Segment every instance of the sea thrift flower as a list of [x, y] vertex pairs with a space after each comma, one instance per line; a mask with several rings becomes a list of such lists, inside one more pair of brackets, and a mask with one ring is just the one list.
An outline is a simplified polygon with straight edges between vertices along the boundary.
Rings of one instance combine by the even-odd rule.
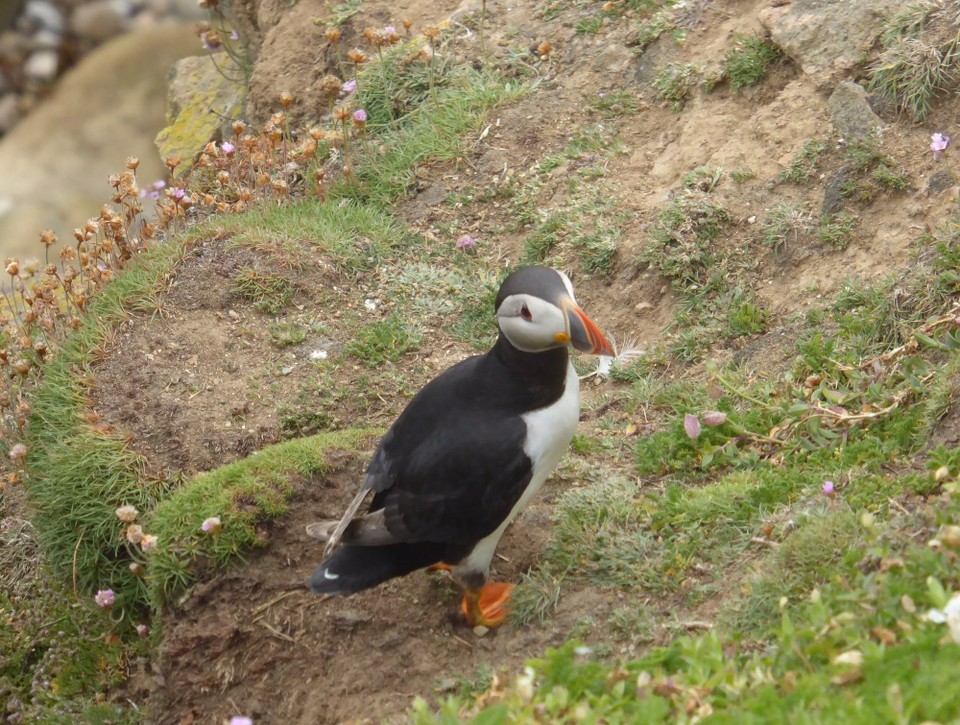
[[115, 593], [110, 589], [105, 590], [99, 590], [96, 594], [94, 598], [96, 604], [103, 609], [106, 609], [112, 606], [115, 600]]
[[950, 135], [944, 135], [938, 132], [933, 134], [931, 137], [931, 141], [930, 148], [933, 152], [935, 161], [938, 158], [941, 152], [945, 151], [949, 144], [951, 139]]
[[471, 249], [475, 246], [476, 242], [472, 236], [468, 235], [462, 235], [456, 242], [456, 248], [460, 250], [467, 250]]
[[367, 119], [367, 114], [365, 110], [361, 108], [353, 112], [352, 117], [354, 123], [358, 125], [362, 125], [366, 123]]
[[351, 80], [342, 84], [341, 89], [342, 94], [349, 94], [355, 92], [357, 87], [357, 80]]
[[222, 143], [221, 149], [224, 154], [229, 156], [234, 153], [235, 148], [234, 144], [230, 143], [228, 140]]
[[27, 447], [23, 443], [19, 443], [10, 448], [8, 455], [11, 460], [16, 463], [20, 462], [26, 455], [28, 451]]
[[253, 721], [252, 718], [245, 716], [233, 716], [229, 721], [228, 725], [253, 725]]
[[156, 535], [144, 534], [143, 535], [140, 541], [141, 549], [145, 552], [153, 551], [157, 546], [158, 539]]
[[149, 633], [149, 627], [145, 624], [137, 624], [135, 628], [138, 636], [141, 638], [147, 637]]
[[138, 514], [138, 510], [132, 505], [125, 505], [117, 508], [115, 514], [120, 521], [128, 524], [133, 522], [136, 518]]
[[175, 199], [180, 200], [184, 199], [185, 195], [185, 192], [183, 188], [178, 188], [173, 190], [172, 194]]
[[725, 413], [717, 411], [710, 411], [703, 413], [703, 423], [710, 427], [716, 427], [722, 425], [726, 422], [727, 417]]
[[699, 437], [701, 433], [701, 423], [697, 416], [690, 414], [686, 414], [684, 417], [684, 429], [688, 437], [693, 440]]
[[230, 36], [231, 40], [236, 41], [240, 38], [239, 34], [237, 30], [231, 30]]
[[833, 481], [828, 480], [823, 483], [822, 488], [823, 494], [832, 499], [833, 499], [835, 495], [835, 486]]
[[216, 516], [205, 519], [200, 526], [203, 532], [214, 534], [218, 532], [221, 527], [221, 519]]
[[135, 545], [141, 543], [144, 535], [141, 526], [137, 524], [132, 524], [126, 528], [125, 536], [130, 543]]

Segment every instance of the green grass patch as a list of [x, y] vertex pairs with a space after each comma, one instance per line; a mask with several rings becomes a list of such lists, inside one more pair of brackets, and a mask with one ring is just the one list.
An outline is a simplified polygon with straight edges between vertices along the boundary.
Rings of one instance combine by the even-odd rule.
[[[279, 517], [287, 512], [287, 501], [293, 493], [295, 482], [321, 475], [329, 470], [328, 457], [332, 451], [355, 450], [368, 440], [371, 432], [365, 429], [350, 429], [289, 441], [262, 449], [255, 455], [207, 473], [199, 474], [157, 505], [146, 519], [146, 529], [159, 537], [158, 549], [148, 557], [146, 567], [152, 600], [158, 605], [175, 595], [212, 568], [220, 567], [242, 552], [265, 544], [257, 532], [257, 524], [266, 519]], [[214, 534], [201, 531], [201, 522], [210, 517], [220, 517], [221, 529]]]
[[724, 70], [733, 90], [737, 91], [760, 83], [766, 76], [770, 65], [779, 59], [780, 55], [779, 49], [761, 36], [736, 36], [734, 47], [726, 54]]
[[354, 356], [367, 367], [377, 368], [388, 362], [397, 363], [404, 354], [419, 348], [422, 336], [415, 327], [406, 321], [405, 317], [398, 312], [394, 312], [384, 319], [364, 326], [357, 332], [356, 336], [345, 345], [345, 352]]

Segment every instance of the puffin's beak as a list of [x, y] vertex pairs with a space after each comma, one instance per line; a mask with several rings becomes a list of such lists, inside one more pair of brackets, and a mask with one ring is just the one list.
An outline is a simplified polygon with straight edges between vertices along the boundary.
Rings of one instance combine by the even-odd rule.
[[614, 356], [615, 352], [612, 346], [607, 340], [593, 321], [569, 298], [565, 298], [561, 303], [566, 315], [569, 337], [568, 341], [578, 350], [598, 355]]

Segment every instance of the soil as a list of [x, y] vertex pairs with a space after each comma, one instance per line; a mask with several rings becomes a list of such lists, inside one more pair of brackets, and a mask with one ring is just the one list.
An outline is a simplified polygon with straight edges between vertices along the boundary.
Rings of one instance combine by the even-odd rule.
[[[574, 127], [586, 121], [589, 100], [626, 89], [641, 98], [638, 112], [610, 121], [628, 151], [608, 161], [607, 175], [619, 208], [633, 215], [608, 277], [574, 278], [580, 305], [618, 340], [650, 346], [671, 322], [677, 304], [668, 282], [636, 260], [661, 207], [679, 189], [683, 176], [698, 165], [753, 169], [755, 178], [737, 186], [728, 180], [713, 193], [735, 216], [734, 232], [717, 243], [733, 247], [758, 233], [765, 213], [777, 200], [804, 203], [818, 215], [823, 198], [823, 180], [808, 186], [777, 185], [773, 182], [807, 140], [830, 135], [825, 88], [787, 61], [780, 61], [762, 85], [736, 93], [724, 85], [708, 95], [698, 93], [678, 115], [653, 96], [652, 79], [670, 61], [720, 64], [733, 35], [760, 32], [758, 15], [768, 0], [720, 0], [699, 3], [700, 15], [682, 46], [665, 37], [637, 56], [620, 24], [596, 34], [575, 32], [576, 22], [599, 8], [565, 6], [550, 20], [530, 4], [488, 3], [486, 43], [493, 48], [554, 46], [550, 56], [537, 64], [539, 90], [496, 112], [467, 163], [426, 170], [415, 193], [396, 210], [412, 230], [429, 235], [441, 227], [476, 236], [491, 257], [516, 262], [527, 230], [510, 231], [507, 208], [493, 203], [457, 208], [437, 203], [451, 194], [526, 179], [535, 165], [567, 144]], [[162, 655], [131, 680], [128, 695], [161, 723], [221, 722], [238, 713], [262, 723], [373, 722], [400, 716], [418, 694], [437, 697], [472, 679], [484, 665], [503, 673], [563, 642], [585, 617], [603, 623], [625, 594], [572, 581], [546, 625], [512, 626], [478, 637], [457, 617], [457, 594], [441, 575], [416, 574], [347, 599], [318, 599], [301, 588], [321, 553], [303, 532], [305, 523], [336, 515], [356, 492], [369, 452], [350, 457], [323, 479], [298, 482], [290, 514], [269, 526], [266, 547], [202, 583], [164, 614]], [[169, 474], [211, 469], [288, 435], [277, 414], [310, 379], [313, 350], [339, 355], [345, 342], [336, 312], [328, 313], [324, 329], [293, 349], [272, 346], [268, 326], [276, 321], [230, 290], [229, 280], [240, 267], [264, 263], [254, 252], [215, 238], [194, 249], [153, 311], [136, 315], [121, 328], [96, 369], [95, 409], [103, 419], [123, 430], [156, 471]], [[859, 206], [857, 239], [841, 252], [810, 238], [751, 260], [756, 293], [770, 316], [767, 334], [718, 353], [775, 373], [789, 359], [795, 342], [790, 317], [816, 307], [847, 278], [873, 282], [904, 266], [921, 232], [937, 227], [949, 205], [945, 192], [893, 195]], [[280, 89], [309, 88], [327, 69], [290, 59], [304, 47], [303, 28], [327, 12], [320, 0], [261, 4], [257, 21], [265, 29], [250, 105], [262, 115]], [[467, 345], [443, 341], [438, 347], [402, 358], [394, 368], [403, 382], [359, 403], [351, 394], [337, 400], [333, 415], [356, 424], [386, 427], [411, 393], [448, 364], [471, 353]], [[495, 577], [515, 581], [536, 563], [551, 534], [551, 503], [560, 489], [577, 483], [564, 468], [508, 531], [495, 559]], [[921, 129], [887, 117], [883, 151], [904, 168], [915, 191], [938, 169], [927, 151], [930, 129], [947, 128], [948, 109], [941, 109]], [[291, 319], [302, 319], [318, 295], [342, 292], [343, 315], [363, 305], [364, 290], [349, 289], [321, 260], [298, 269]], [[347, 34], [409, 16], [417, 26], [468, 10], [450, 3], [409, 0], [402, 6], [369, 0], [348, 24]], [[722, 592], [696, 610], [673, 600], [651, 601], [664, 620], [679, 617], [708, 626], [722, 603]], [[565, 202], [568, 164], [557, 169], [538, 202], [547, 211]], [[363, 371], [346, 366], [336, 385], [349, 392], [362, 386]], [[616, 383], [585, 384], [586, 409]], [[478, 37], [460, 25], [466, 46], [479, 56]], [[583, 635], [588, 645], [605, 636], [602, 626]], [[611, 655], [637, 653], [629, 643], [618, 643]], [[736, 572], [724, 584], [735, 589]]]

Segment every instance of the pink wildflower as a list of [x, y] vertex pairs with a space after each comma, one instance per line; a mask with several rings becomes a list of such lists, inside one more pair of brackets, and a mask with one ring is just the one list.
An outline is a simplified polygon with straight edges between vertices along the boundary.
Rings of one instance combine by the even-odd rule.
[[690, 414], [686, 414], [684, 417], [684, 429], [688, 437], [693, 440], [699, 437], [702, 429], [700, 421], [696, 415]]
[[145, 624], [137, 624], [135, 628], [138, 636], [141, 638], [147, 637], [149, 633], [149, 627]]
[[456, 242], [456, 248], [460, 250], [467, 250], [471, 249], [475, 246], [476, 242], [472, 236], [468, 235], [462, 235]]
[[827, 480], [823, 483], [822, 489], [823, 493], [828, 497], [832, 499], [835, 495], [835, 485], [833, 481]]
[[220, 517], [213, 516], [206, 519], [202, 522], [201, 527], [202, 531], [208, 533], [217, 533], [221, 527], [221, 521]]
[[717, 411], [708, 411], [703, 413], [703, 423], [710, 427], [716, 427], [725, 423], [727, 418], [725, 413]]
[[234, 144], [230, 143], [228, 140], [222, 143], [221, 149], [224, 154], [228, 156], [234, 153], [235, 148]]
[[931, 141], [930, 148], [933, 152], [935, 160], [939, 158], [940, 153], [946, 150], [950, 142], [951, 138], [949, 135], [945, 135], [938, 132], [931, 135]]
[[366, 124], [367, 118], [367, 114], [365, 110], [361, 108], [353, 112], [352, 117], [353, 121], [358, 125]]
[[12, 462], [17, 463], [24, 459], [28, 451], [27, 447], [23, 443], [18, 443], [10, 448], [8, 455]]
[[357, 80], [351, 80], [342, 84], [341, 89], [341, 94], [349, 94], [355, 92], [357, 88]]
[[110, 588], [105, 590], [99, 590], [94, 597], [95, 602], [100, 608], [107, 609], [111, 607], [115, 600], [115, 593]]

